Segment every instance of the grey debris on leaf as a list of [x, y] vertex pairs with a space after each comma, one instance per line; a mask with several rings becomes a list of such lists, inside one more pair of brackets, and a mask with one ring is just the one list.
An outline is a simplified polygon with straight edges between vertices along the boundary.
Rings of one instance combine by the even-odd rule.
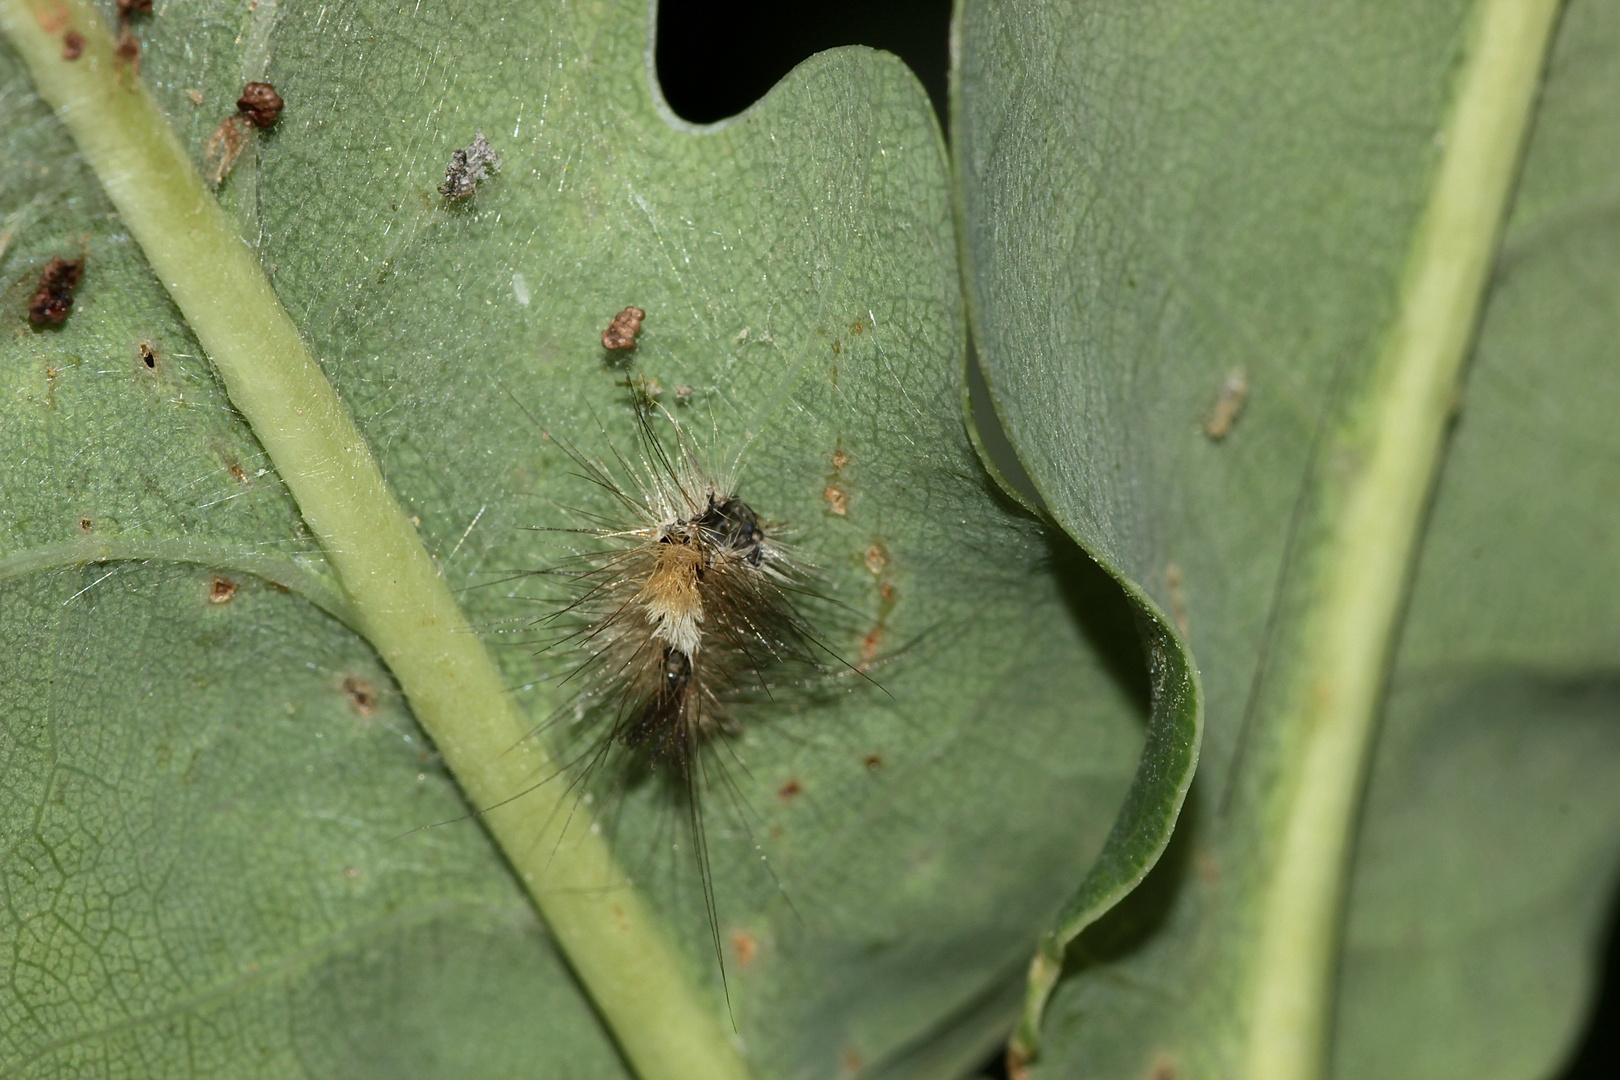
[[501, 160], [500, 155], [491, 148], [483, 132], [478, 130], [473, 141], [467, 148], [453, 151], [450, 164], [446, 171], [444, 182], [439, 186], [438, 191], [452, 202], [470, 197], [475, 193], [478, 183], [486, 177], [486, 170], [498, 170]]

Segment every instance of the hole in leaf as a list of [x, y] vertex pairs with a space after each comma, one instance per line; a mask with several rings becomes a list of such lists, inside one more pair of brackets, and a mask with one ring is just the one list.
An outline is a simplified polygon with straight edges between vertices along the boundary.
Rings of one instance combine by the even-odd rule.
[[664, 96], [674, 113], [693, 123], [710, 123], [741, 112], [760, 98], [796, 65], [817, 52], [843, 45], [865, 45], [895, 53], [911, 67], [926, 89], [944, 125], [951, 0], [834, 0], [765, 4], [750, 0], [659, 0], [655, 65]]

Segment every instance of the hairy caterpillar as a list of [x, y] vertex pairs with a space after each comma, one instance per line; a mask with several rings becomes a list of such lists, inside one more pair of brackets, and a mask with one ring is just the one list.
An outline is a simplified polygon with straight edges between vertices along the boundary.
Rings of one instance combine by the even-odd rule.
[[724, 967], [704, 822], [704, 800], [711, 767], [725, 767], [704, 752], [711, 742], [738, 734], [749, 703], [772, 698], [782, 687], [827, 681], [827, 660], [837, 657], [811, 633], [800, 603], [818, 596], [811, 576], [796, 564], [777, 537], [781, 526], [763, 518], [738, 494], [733, 469], [722, 472], [704, 465], [687, 430], [671, 413], [634, 394], [637, 454], [629, 459], [614, 450], [612, 466], [588, 457], [566, 441], [546, 435], [567, 454], [581, 477], [607, 496], [608, 510], [574, 510], [586, 523], [560, 531], [586, 538], [589, 546], [536, 573], [561, 587], [562, 602], [539, 623], [553, 631], [541, 651], [567, 668], [574, 692], [562, 711], [585, 744], [566, 767], [580, 786], [605, 769], [610, 781], [660, 774], [684, 807], [716, 956]]
[[[738, 691], [756, 688], [768, 693], [782, 667], [815, 667], [816, 644], [793, 601], [807, 590], [805, 578], [766, 531], [769, 527], [734, 490], [734, 484], [702, 467], [684, 430], [668, 413], [637, 409], [641, 467], [618, 460], [629, 487], [604, 466], [565, 447], [585, 478], [610, 494], [625, 514], [624, 521], [581, 530], [603, 541], [601, 549], [580, 553], [549, 571], [573, 581], [577, 595], [564, 610], [547, 618], [575, 623], [566, 640], [583, 646], [590, 656], [575, 677], [592, 673], [586, 694], [612, 715], [611, 738], [629, 748], [645, 748], [651, 760], [685, 770], [703, 739], [735, 728], [729, 705]], [[669, 454], [652, 424], [662, 414], [675, 427], [676, 453]]]

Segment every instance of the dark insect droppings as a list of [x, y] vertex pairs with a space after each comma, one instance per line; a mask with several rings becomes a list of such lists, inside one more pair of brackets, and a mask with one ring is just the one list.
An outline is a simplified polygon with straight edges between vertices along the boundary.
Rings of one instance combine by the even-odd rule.
[[611, 351], [620, 351], [634, 348], [646, 311], [630, 305], [614, 316], [607, 328], [603, 331], [601, 340], [604, 348]]
[[139, 74], [141, 47], [140, 42], [126, 23], [122, 28], [116, 41], [114, 53], [117, 60], [128, 65], [133, 73]]
[[450, 201], [457, 201], [471, 197], [476, 191], [478, 183], [485, 179], [488, 170], [498, 170], [501, 162], [500, 155], [492, 149], [481, 130], [475, 133], [474, 141], [466, 148], [453, 150], [450, 164], [447, 168], [444, 181], [437, 190]]
[[141, 45], [131, 26], [133, 18], [137, 15], [151, 15], [153, 10], [153, 0], [118, 0], [118, 21], [119, 31], [115, 46], [115, 57], [120, 61], [129, 65], [134, 72], [138, 73], [141, 50]]
[[38, 325], [50, 324], [59, 325], [66, 321], [73, 302], [73, 293], [80, 281], [84, 265], [83, 260], [70, 261], [53, 255], [42, 272], [38, 287], [30, 303], [29, 320]]
[[263, 129], [268, 128], [276, 122], [284, 106], [283, 100], [278, 94], [272, 84], [261, 82], [249, 82], [244, 87], [241, 95], [236, 104], [239, 112], [245, 116], [257, 127]]

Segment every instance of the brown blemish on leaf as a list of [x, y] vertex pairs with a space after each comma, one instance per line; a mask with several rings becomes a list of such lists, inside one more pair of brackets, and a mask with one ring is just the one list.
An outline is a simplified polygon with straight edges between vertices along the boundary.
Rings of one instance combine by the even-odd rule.
[[878, 656], [882, 641], [885, 635], [885, 630], [881, 622], [863, 637], [861, 648], [860, 662], [857, 666], [858, 671], [865, 670]]
[[897, 591], [891, 582], [880, 580], [890, 563], [888, 552], [880, 541], [874, 541], [866, 551], [864, 559], [866, 567], [879, 581], [878, 591], [880, 603], [875, 622], [861, 640], [859, 659], [855, 666], [857, 672], [864, 672], [879, 658], [887, 633], [886, 622], [892, 612], [897, 595]]
[[208, 598], [210, 604], [221, 605], [229, 603], [234, 597], [238, 589], [237, 583], [223, 576], [215, 575], [210, 580]]
[[782, 784], [777, 793], [779, 797], [785, 801], [789, 801], [801, 793], [803, 789], [800, 781], [791, 778]]
[[867, 769], [874, 772], [878, 771], [883, 766], [883, 760], [881, 756], [876, 754], [871, 754], [864, 759], [864, 763]]
[[86, 41], [82, 34], [74, 29], [69, 29], [63, 36], [63, 59], [69, 61], [75, 61], [82, 55], [86, 46]]
[[115, 56], [118, 61], [128, 65], [131, 72], [138, 75], [140, 66], [141, 46], [139, 39], [134, 35], [131, 24], [135, 15], [148, 15], [152, 13], [153, 7], [152, 0], [118, 0], [118, 21], [119, 31], [115, 47]]
[[370, 719], [375, 715], [378, 707], [378, 698], [377, 693], [370, 683], [356, 676], [350, 675], [343, 677], [341, 689], [348, 698], [351, 707], [361, 718]]
[[58, 3], [38, 9], [34, 12], [37, 23], [47, 34], [54, 34], [68, 25], [71, 20], [71, 13], [65, 4]]
[[622, 351], [634, 348], [646, 314], [644, 310], [630, 305], [614, 315], [601, 337], [603, 348], [611, 351]]
[[858, 319], [854, 321], [851, 327], [851, 332], [856, 335], [862, 334], [866, 328], [865, 324], [862, 320]]
[[859, 1074], [864, 1064], [863, 1056], [855, 1049], [850, 1048], [845, 1050], [840, 1059], [840, 1067], [847, 1075], [854, 1076]]
[[1179, 1068], [1174, 1058], [1166, 1054], [1161, 1053], [1152, 1061], [1144, 1080], [1176, 1080], [1179, 1076]]
[[51, 324], [59, 325], [65, 322], [73, 303], [73, 293], [81, 279], [84, 267], [84, 259], [69, 261], [53, 255], [42, 272], [37, 289], [30, 302], [29, 311], [30, 321], [37, 325]]
[[1229, 372], [1218, 389], [1216, 400], [1207, 417], [1204, 426], [1205, 435], [1213, 441], [1221, 441], [1229, 433], [1241, 413], [1248, 394], [1248, 386], [1246, 370], [1240, 367]]
[[116, 41], [114, 53], [117, 60], [123, 64], [127, 65], [132, 74], [138, 75], [140, 68], [141, 46], [140, 42], [126, 24], [121, 30]]
[[731, 946], [739, 968], [748, 968], [756, 957], [758, 950], [758, 942], [752, 935], [745, 931], [740, 929], [733, 932], [730, 939]]
[[245, 485], [251, 484], [251, 480], [247, 475], [240, 463], [232, 461], [227, 467], [227, 472], [239, 483]]
[[1189, 632], [1190, 622], [1185, 602], [1184, 583], [1182, 571], [1177, 563], [1171, 563], [1166, 566], [1165, 579], [1167, 593], [1173, 619], [1184, 636]]
[[205, 166], [205, 175], [211, 185], [217, 187], [232, 170], [245, 147], [250, 130], [249, 121], [240, 113], [234, 113], [223, 120], [210, 135], [204, 145], [203, 153]]
[[81, 532], [85, 533], [89, 533], [93, 526], [93, 519], [89, 517], [84, 517], [79, 520], [78, 525]]
[[248, 82], [244, 87], [236, 104], [239, 111], [255, 126], [261, 129], [269, 128], [276, 122], [284, 106], [283, 100], [271, 84], [263, 82]]
[[844, 450], [841, 439], [836, 444], [830, 458], [832, 469], [823, 492], [823, 496], [827, 503], [829, 512], [837, 516], [847, 516], [849, 496], [842, 477], [843, 469], [851, 462], [851, 456]]
[[192, 89], [187, 91], [187, 96], [193, 106], [198, 107], [202, 106], [204, 102], [204, 97], [200, 90]]
[[884, 545], [879, 542], [873, 542], [866, 551], [864, 560], [866, 568], [874, 575], [880, 575], [888, 565], [888, 556]]

